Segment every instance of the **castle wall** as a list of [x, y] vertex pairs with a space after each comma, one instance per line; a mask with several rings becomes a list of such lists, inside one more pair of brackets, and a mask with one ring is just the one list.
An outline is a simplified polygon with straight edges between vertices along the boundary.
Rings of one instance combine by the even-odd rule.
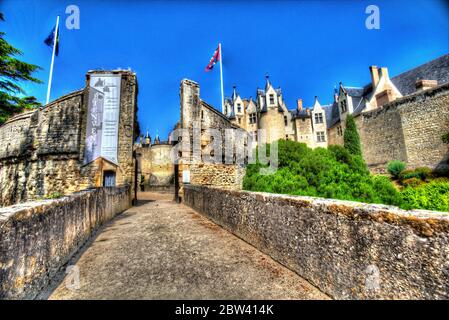
[[170, 155], [172, 148], [172, 146], [168, 144], [160, 144], [147, 147], [137, 148], [136, 151], [138, 155], [139, 169], [140, 175], [144, 177], [143, 184], [146, 186], [167, 186], [173, 184], [174, 172], [174, 165]]
[[[232, 161], [228, 164], [224, 164], [222, 158], [216, 159], [218, 164], [205, 164], [202, 159], [197, 159], [193, 157], [194, 148], [201, 148], [205, 153], [212, 139], [206, 130], [211, 129], [218, 129], [222, 139], [220, 146], [224, 158], [224, 153], [225, 129], [240, 130], [239, 127], [232, 123], [220, 112], [200, 99], [200, 92], [198, 84], [190, 80], [183, 80], [181, 83], [180, 93], [181, 129], [188, 129], [188, 137], [182, 138], [182, 143], [190, 143], [190, 152], [188, 156], [180, 160], [179, 168], [180, 194], [182, 194], [183, 186], [183, 172], [188, 170], [190, 177], [190, 183], [212, 185], [226, 188], [237, 189], [241, 189], [244, 173], [244, 169]], [[197, 127], [198, 132], [193, 131]], [[199, 145], [195, 144], [199, 141]], [[188, 138], [188, 141], [183, 140]]]
[[[328, 136], [328, 145], [343, 145], [344, 143], [343, 133], [344, 123], [340, 122], [327, 130], [329, 131], [327, 132]], [[341, 134], [339, 134], [338, 127], [341, 126]]]
[[449, 299], [449, 275], [447, 271], [447, 257], [449, 253], [449, 216], [443, 212], [421, 211], [406, 211], [393, 207], [329, 199], [230, 190], [190, 185], [184, 189], [184, 200], [187, 205], [294, 271], [324, 292], [337, 299]]
[[[6, 206], [20, 202], [51, 195], [57, 193], [66, 194], [92, 187], [102, 186], [103, 181], [101, 168], [109, 165], [95, 161], [83, 166], [87, 119], [88, 84], [86, 88], [64, 96], [39, 109], [15, 116], [0, 127], [0, 206]], [[118, 71], [122, 76], [119, 126], [118, 139], [118, 157], [119, 165], [116, 170], [116, 185], [129, 184], [133, 187], [134, 173], [134, 163], [132, 155], [136, 123], [136, 79], [133, 73], [125, 71]], [[87, 85], [89, 81], [90, 74], [112, 73], [108, 71], [93, 71], [87, 75]]]
[[308, 147], [313, 148], [313, 132], [312, 123], [310, 118], [298, 118], [294, 120], [295, 126], [295, 133], [296, 137], [295, 141], [302, 143], [306, 143]]
[[439, 87], [410, 95], [396, 100], [372, 111], [366, 112], [355, 118], [360, 134], [364, 158], [369, 166], [375, 170], [383, 171], [390, 160], [400, 160], [406, 162], [409, 168], [413, 168], [425, 166], [435, 169], [448, 167], [449, 148], [441, 139], [443, 134], [449, 132], [449, 83]]

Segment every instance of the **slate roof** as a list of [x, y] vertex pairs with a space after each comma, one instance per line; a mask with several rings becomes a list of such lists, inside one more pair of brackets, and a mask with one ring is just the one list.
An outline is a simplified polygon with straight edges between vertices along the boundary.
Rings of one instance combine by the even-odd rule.
[[308, 114], [305, 108], [301, 110], [293, 109], [295, 110], [289, 110], [292, 116], [292, 119], [300, 118], [301, 119], [306, 118], [310, 118], [311, 116], [311, 115], [309, 112]]
[[326, 105], [322, 106], [325, 112], [327, 125], [327, 128], [329, 128], [336, 124], [340, 119], [339, 114], [338, 103], [334, 102], [334, 103], [330, 105]]
[[395, 77], [391, 78], [391, 80], [403, 96], [408, 95], [416, 91], [415, 84], [417, 80], [437, 80], [439, 85], [449, 82], [449, 53], [438, 58], [428, 62], [415, 68], [405, 72]]

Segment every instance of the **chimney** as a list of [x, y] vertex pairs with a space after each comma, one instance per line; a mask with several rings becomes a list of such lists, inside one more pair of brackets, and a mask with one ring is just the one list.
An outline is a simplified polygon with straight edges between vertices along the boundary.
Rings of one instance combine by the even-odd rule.
[[435, 87], [438, 86], [438, 81], [436, 80], [429, 80], [419, 79], [421, 80], [417, 80], [415, 84], [416, 90], [416, 91], [420, 91], [430, 89]]
[[383, 67], [380, 69], [380, 73], [379, 76], [381, 77], [385, 77], [387, 80], [389, 77], [388, 73], [388, 69], [387, 67]]
[[303, 102], [301, 98], [300, 98], [298, 99], [297, 100], [297, 110], [300, 111], [303, 109]]
[[375, 88], [379, 82], [379, 74], [377, 66], [371, 66], [369, 67], [372, 81], [372, 85], [374, 89]]
[[394, 95], [391, 89], [387, 89], [381, 92], [376, 95], [376, 99], [377, 107], [380, 107], [394, 100], [396, 100], [395, 99]]

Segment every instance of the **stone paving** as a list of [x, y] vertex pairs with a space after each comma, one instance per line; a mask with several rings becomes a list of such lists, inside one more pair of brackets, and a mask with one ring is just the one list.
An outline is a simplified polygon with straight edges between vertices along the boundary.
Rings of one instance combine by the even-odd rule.
[[70, 263], [79, 269], [79, 290], [66, 285], [68, 279], [61, 275], [47, 291], [42, 293], [40, 298], [59, 299], [329, 299], [328, 297], [296, 274], [273, 260], [250, 245], [183, 205], [174, 203], [170, 194], [140, 193], [139, 203], [114, 219], [100, 230], [95, 237]]

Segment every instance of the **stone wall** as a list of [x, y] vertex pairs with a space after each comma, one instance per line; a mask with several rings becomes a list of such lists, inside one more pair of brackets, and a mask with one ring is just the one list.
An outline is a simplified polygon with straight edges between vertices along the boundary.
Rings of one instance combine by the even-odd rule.
[[[224, 163], [225, 147], [224, 142], [225, 140], [226, 130], [234, 131], [243, 129], [233, 123], [220, 112], [204, 101], [200, 99], [200, 90], [199, 86], [196, 82], [186, 79], [181, 82], [180, 95], [180, 111], [181, 115], [180, 128], [184, 129], [188, 132], [188, 136], [182, 138], [182, 143], [189, 143], [190, 147], [188, 152], [183, 152], [183, 156], [179, 163], [179, 168], [180, 194], [182, 194], [183, 182], [183, 172], [188, 170], [190, 177], [190, 182], [193, 183], [211, 185], [234, 189], [241, 189], [244, 172], [244, 168], [236, 164], [234, 160]], [[218, 129], [221, 136], [222, 142], [219, 147], [223, 156], [223, 158], [217, 156], [215, 164], [205, 164], [202, 157], [198, 159], [194, 157], [194, 149], [200, 150], [200, 152], [212, 157], [207, 151], [213, 139], [210, 135], [209, 129]]]
[[130, 197], [131, 188], [127, 186], [112, 188], [101, 188], [83, 191], [58, 199], [29, 202], [8, 207], [0, 208], [0, 299], [33, 299], [48, 283], [100, 226], [131, 206]]
[[6, 206], [16, 203], [43, 197], [57, 193], [66, 194], [92, 187], [103, 186], [103, 172], [101, 168], [109, 166], [107, 161], [96, 161], [86, 165], [83, 164], [87, 117], [88, 86], [90, 74], [117, 73], [122, 75], [120, 109], [118, 155], [119, 164], [116, 170], [116, 185], [128, 184], [133, 187], [135, 166], [132, 154], [136, 127], [136, 108], [137, 84], [135, 74], [129, 71], [92, 71], [87, 74], [86, 88], [64, 96], [39, 109], [18, 115], [8, 120], [0, 129], [0, 206]]
[[233, 165], [219, 164], [198, 164], [190, 166], [191, 184], [196, 185], [219, 186], [223, 188], [230, 189], [240, 189], [243, 183], [243, 179], [245, 175], [246, 171], [244, 166]]
[[138, 155], [138, 161], [139, 165], [138, 169], [140, 177], [138, 178], [144, 177], [143, 184], [146, 186], [169, 186], [174, 184], [174, 165], [170, 154], [172, 149], [172, 145], [167, 143], [168, 144], [155, 144], [148, 147], [139, 147], [135, 149]]
[[361, 114], [355, 118], [361, 139], [364, 157], [367, 163], [373, 170], [384, 171], [389, 161], [394, 160], [400, 160], [406, 162], [409, 168], [415, 168], [424, 166], [436, 169], [448, 167], [449, 151], [449, 146], [443, 143], [441, 138], [443, 134], [449, 132], [449, 83], [436, 88], [423, 91], [398, 99], [379, 108]]
[[337, 299], [449, 299], [449, 213], [422, 211], [406, 211], [393, 207], [327, 199], [229, 190], [191, 185], [184, 188], [184, 202], [188, 205], [297, 273], [326, 293]]

